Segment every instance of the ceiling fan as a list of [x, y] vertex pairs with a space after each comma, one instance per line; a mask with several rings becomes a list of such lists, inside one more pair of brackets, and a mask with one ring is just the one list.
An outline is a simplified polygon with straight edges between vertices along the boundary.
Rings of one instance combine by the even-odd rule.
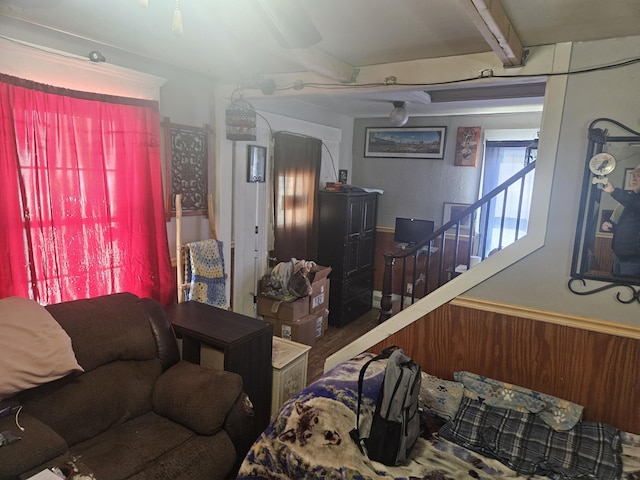
[[296, 52], [292, 59], [308, 70], [343, 83], [352, 83], [356, 81], [359, 70], [353, 66], [337, 58], [330, 55], [314, 46], [322, 41], [322, 36], [315, 26], [311, 18], [298, 0], [251, 0], [251, 4], [260, 16], [272, 35], [282, 48]]

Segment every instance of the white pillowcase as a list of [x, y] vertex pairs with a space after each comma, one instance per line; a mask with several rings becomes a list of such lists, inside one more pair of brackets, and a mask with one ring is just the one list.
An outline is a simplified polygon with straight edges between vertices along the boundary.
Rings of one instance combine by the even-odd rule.
[[83, 371], [75, 356], [70, 338], [48, 311], [33, 300], [19, 297], [9, 297], [0, 300], [0, 399], [6, 398], [16, 393], [63, 377], [73, 372]]

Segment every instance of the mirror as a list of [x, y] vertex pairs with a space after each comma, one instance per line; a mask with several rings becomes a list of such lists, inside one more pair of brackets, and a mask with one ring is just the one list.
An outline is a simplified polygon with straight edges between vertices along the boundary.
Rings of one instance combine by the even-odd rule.
[[[591, 123], [588, 130], [588, 144], [571, 270], [571, 278], [568, 285], [572, 292], [581, 295], [588, 295], [612, 288], [618, 288], [617, 299], [623, 303], [640, 302], [640, 267], [640, 189], [640, 133], [612, 119], [598, 118]], [[608, 182], [622, 191], [608, 194], [604, 187]], [[625, 207], [613, 197], [616, 196], [628, 206], [623, 219], [620, 215]], [[589, 285], [588, 279], [606, 283]]]

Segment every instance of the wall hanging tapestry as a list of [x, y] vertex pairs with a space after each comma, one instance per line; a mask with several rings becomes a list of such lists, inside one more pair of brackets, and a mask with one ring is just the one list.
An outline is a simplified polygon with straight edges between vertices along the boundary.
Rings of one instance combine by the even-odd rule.
[[212, 132], [207, 125], [203, 128], [172, 124], [166, 116], [162, 123], [165, 142], [166, 187], [166, 215], [168, 220], [175, 215], [175, 194], [181, 194], [183, 215], [207, 215], [208, 176], [208, 164], [210, 143], [209, 139]]

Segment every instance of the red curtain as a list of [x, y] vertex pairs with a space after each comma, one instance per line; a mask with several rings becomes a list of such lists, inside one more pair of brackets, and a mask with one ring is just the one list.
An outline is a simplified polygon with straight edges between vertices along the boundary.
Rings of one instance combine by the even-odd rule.
[[175, 288], [167, 240], [163, 203], [160, 152], [160, 122], [157, 102], [77, 92], [43, 85], [4, 75], [0, 75], [0, 273], [0, 298], [14, 295], [31, 298], [43, 304], [47, 304], [125, 291], [155, 299], [164, 305], [171, 302]]

